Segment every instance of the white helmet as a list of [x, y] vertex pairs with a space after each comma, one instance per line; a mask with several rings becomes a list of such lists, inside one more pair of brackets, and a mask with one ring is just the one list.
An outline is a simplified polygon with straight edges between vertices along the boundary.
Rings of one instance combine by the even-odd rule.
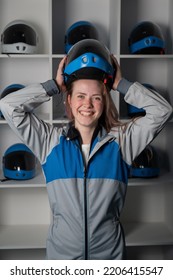
[[1, 35], [1, 49], [2, 53], [13, 54], [28, 54], [37, 53], [38, 49], [38, 35], [35, 29], [28, 22], [21, 20], [14, 20], [7, 25]]

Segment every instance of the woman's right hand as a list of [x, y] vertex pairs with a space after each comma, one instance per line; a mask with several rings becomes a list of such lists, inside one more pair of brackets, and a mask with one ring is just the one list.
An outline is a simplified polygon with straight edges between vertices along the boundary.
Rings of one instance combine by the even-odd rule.
[[56, 77], [56, 81], [58, 85], [61, 92], [65, 92], [66, 91], [66, 87], [64, 83], [63, 71], [64, 69], [65, 64], [67, 57], [66, 55], [60, 62], [58, 67]]

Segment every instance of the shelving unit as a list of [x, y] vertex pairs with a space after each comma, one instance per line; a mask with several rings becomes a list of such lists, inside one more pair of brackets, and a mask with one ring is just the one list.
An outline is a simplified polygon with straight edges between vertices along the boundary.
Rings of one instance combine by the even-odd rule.
[[[39, 53], [32, 55], [10, 55], [0, 54], [0, 93], [8, 84], [19, 83], [26, 85], [38, 82], [43, 82], [55, 76], [58, 64], [64, 55], [64, 35], [68, 27], [73, 23], [79, 20], [87, 20], [93, 22], [98, 30], [100, 40], [108, 46], [111, 52], [115, 54], [121, 66], [123, 76], [132, 81], [151, 84], [173, 105], [173, 81], [172, 77], [173, 63], [173, 19], [172, 14], [173, 4], [172, 0], [37, 0], [0, 0], [0, 34], [8, 23], [16, 19], [26, 20], [34, 25], [39, 35]], [[173, 134], [172, 121], [169, 122], [152, 144], [158, 151], [160, 162], [161, 174], [158, 178], [148, 179], [129, 179], [129, 185], [124, 209], [122, 215], [121, 220], [125, 230], [127, 249], [129, 259], [173, 259], [173, 220], [172, 216], [173, 208], [173, 155], [172, 142]], [[0, 259], [26, 259], [45, 258], [46, 237], [51, 217], [45, 182], [41, 169], [38, 164], [37, 176], [31, 180], [25, 181], [8, 181], [0, 183]], [[139, 22], [145, 20], [155, 21], [162, 29], [166, 43], [166, 55], [131, 55], [128, 50], [128, 37], [133, 27]], [[53, 97], [48, 103], [40, 106], [35, 112], [40, 118], [57, 126], [66, 124], [67, 120], [63, 106], [63, 97]], [[10, 145], [19, 141], [7, 124], [5, 120], [0, 119], [0, 171], [2, 167], [2, 158], [5, 151]], [[111, 92], [122, 119], [127, 119], [127, 109], [124, 101], [117, 93]], [[1, 171], [0, 178], [4, 177]]]

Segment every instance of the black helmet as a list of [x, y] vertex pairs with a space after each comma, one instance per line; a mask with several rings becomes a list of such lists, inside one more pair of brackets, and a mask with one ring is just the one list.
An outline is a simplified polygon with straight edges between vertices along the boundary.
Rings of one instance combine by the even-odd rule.
[[11, 145], [5, 152], [3, 158], [3, 172], [5, 177], [9, 179], [23, 180], [27, 180], [33, 178], [36, 174], [36, 158], [29, 148], [24, 144], [22, 143], [18, 143]]
[[67, 85], [74, 81], [78, 79], [94, 79], [103, 81], [111, 90], [113, 83], [114, 79], [116, 70], [111, 57], [110, 52], [106, 46], [98, 40], [92, 39], [86, 39], [78, 42], [71, 48], [67, 55], [67, 62], [64, 69], [64, 80], [66, 85]]
[[128, 42], [130, 53], [135, 54], [164, 54], [165, 52], [165, 45], [164, 38], [162, 32], [160, 28], [157, 24], [154, 23], [149, 21], [143, 21], [136, 25], [132, 31], [129, 37]]
[[21, 20], [15, 20], [11, 22], [5, 27], [5, 28], [1, 36], [1, 41], [2, 53], [6, 53], [13, 54], [11, 53], [18, 54], [29, 54], [36, 53], [38, 50], [38, 35], [36, 31], [33, 26], [29, 23], [25, 21]]
[[73, 45], [79, 41], [83, 40], [84, 39], [98, 39], [98, 33], [96, 28], [91, 22], [87, 21], [78, 21], [74, 23], [68, 28], [68, 29], [65, 35], [65, 53], [69, 53], [68, 52]]
[[148, 145], [135, 159], [132, 164], [130, 172], [130, 176], [132, 177], [136, 177], [147, 178], [155, 177], [159, 176], [160, 170], [158, 166], [158, 156], [155, 149], [150, 145]]

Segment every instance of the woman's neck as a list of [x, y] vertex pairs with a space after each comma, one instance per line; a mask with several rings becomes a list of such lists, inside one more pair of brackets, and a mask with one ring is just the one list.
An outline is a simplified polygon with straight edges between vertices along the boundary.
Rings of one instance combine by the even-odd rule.
[[90, 144], [92, 139], [95, 128], [91, 129], [90, 127], [83, 127], [79, 129], [77, 128], [79, 131], [81, 136], [82, 142], [82, 144]]

